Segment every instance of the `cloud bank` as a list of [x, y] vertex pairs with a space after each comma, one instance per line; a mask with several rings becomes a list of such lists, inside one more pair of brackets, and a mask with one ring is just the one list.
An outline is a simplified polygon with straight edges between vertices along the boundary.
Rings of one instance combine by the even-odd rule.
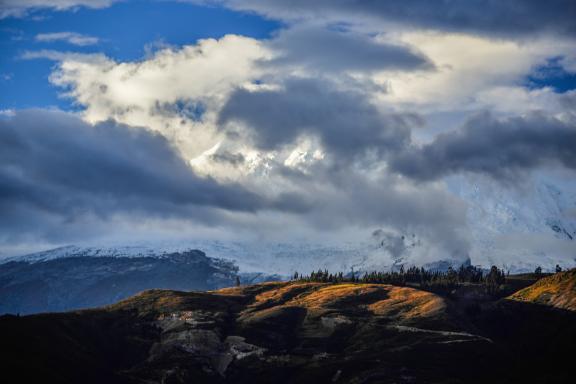
[[439, 30], [446, 32], [457, 32], [504, 37], [523, 37], [543, 33], [549, 33], [572, 37], [576, 36], [576, 27], [573, 21], [576, 16], [576, 4], [570, 0], [554, 0], [545, 2], [537, 0], [515, 0], [503, 1], [481, 0], [463, 0], [431, 2], [426, 0], [401, 0], [379, 1], [357, 0], [319, 0], [315, 1], [299, 0], [189, 0], [201, 4], [217, 4], [240, 10], [254, 11], [270, 17], [296, 21], [304, 19], [349, 20], [360, 22], [390, 23], [396, 27]]
[[[559, 93], [538, 70], [552, 60], [562, 73], [573, 73], [576, 54], [573, 3], [566, 1], [438, 1], [291, 1], [227, 0], [210, 2], [283, 20], [282, 27], [267, 38], [257, 39], [232, 34], [149, 52], [139, 60], [122, 62], [104, 55], [44, 50], [24, 52], [22, 59], [47, 58], [56, 62], [49, 81], [77, 106], [82, 120], [59, 112], [17, 112], [2, 123], [2, 135], [7, 151], [1, 156], [6, 206], [17, 225], [4, 242], [18, 233], [62, 241], [97, 232], [106, 238], [113, 227], [138, 227], [145, 216], [153, 222], [147, 230], [192, 233], [200, 228], [218, 228], [219, 233], [254, 233], [259, 240], [271, 238], [294, 241], [303, 234], [312, 238], [359, 241], [369, 239], [376, 229], [393, 245], [385, 248], [396, 259], [409, 252], [402, 236], [418, 239], [418, 260], [458, 259], [494, 251], [494, 233], [478, 241], [476, 223], [481, 217], [512, 212], [513, 201], [473, 201], [477, 195], [453, 188], [455, 177], [467, 178], [470, 191], [491, 182], [509, 192], [514, 181], [532, 182], [537, 172], [560, 171], [573, 175], [575, 164], [574, 90]], [[569, 219], [551, 220], [547, 208], [521, 217], [536, 221], [521, 228], [513, 218], [498, 223], [497, 231], [524, 235], [557, 227], [576, 232]], [[77, 223], [88, 219], [93, 227], [76, 225], [77, 231], [59, 237], [47, 230], [57, 223]], [[539, 74], [539, 87], [526, 86], [527, 78]], [[46, 121], [52, 135], [34, 121]], [[496, 220], [482, 219], [485, 228]], [[560, 235], [552, 229], [546, 239]]]
[[308, 71], [322, 73], [326, 71], [354, 71], [367, 72], [389, 70], [432, 70], [433, 66], [429, 59], [416, 49], [406, 44], [402, 44], [379, 41], [372, 36], [350, 30], [327, 29], [314, 26], [297, 26], [280, 32], [271, 40], [269, 45], [275, 52], [277, 56], [267, 64], [274, 66], [288, 66], [303, 67]]
[[259, 148], [270, 150], [295, 142], [298, 137], [304, 134], [316, 136], [320, 139], [324, 149], [333, 156], [349, 159], [355, 156], [364, 155], [368, 150], [380, 156], [389, 151], [395, 151], [405, 146], [410, 141], [410, 128], [418, 118], [409, 114], [391, 114], [381, 113], [363, 94], [352, 91], [338, 90], [334, 84], [326, 81], [308, 79], [288, 78], [278, 90], [249, 91], [245, 89], [236, 90], [230, 97], [220, 112], [219, 121], [221, 125], [231, 121], [241, 122], [253, 131], [256, 144]]
[[470, 119], [461, 129], [454, 132], [440, 134], [432, 142], [421, 147], [408, 149], [392, 161], [392, 169], [413, 178], [423, 180], [433, 180], [447, 175], [465, 172], [481, 173], [503, 180], [516, 179], [518, 175], [542, 166], [563, 166], [571, 170], [576, 170], [576, 125], [539, 113], [535, 113], [525, 116], [497, 120], [489, 114], [485, 113]]
[[277, 200], [267, 199], [236, 184], [222, 184], [213, 179], [197, 176], [164, 137], [145, 129], [138, 129], [110, 122], [102, 123], [92, 126], [67, 113], [52, 111], [31, 110], [17, 112], [13, 117], [0, 121], [0, 202], [2, 239], [45, 230], [47, 221], [65, 225], [85, 216], [95, 216], [105, 220], [117, 214], [130, 215], [134, 217], [177, 217], [208, 223], [227, 211], [253, 212], [280, 207], [289, 212], [295, 199], [284, 201], [282, 196]]

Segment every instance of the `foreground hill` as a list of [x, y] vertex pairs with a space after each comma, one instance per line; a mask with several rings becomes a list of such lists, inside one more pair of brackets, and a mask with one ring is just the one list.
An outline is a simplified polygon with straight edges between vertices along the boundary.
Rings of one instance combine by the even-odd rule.
[[510, 299], [524, 302], [551, 306], [562, 309], [576, 311], [576, 268], [568, 271], [557, 273], [551, 276], [543, 278], [534, 284], [517, 292], [510, 296]]
[[292, 282], [288, 283], [269, 283], [209, 292], [147, 291], [108, 307], [93, 310], [21, 317], [7, 316], [0, 319], [0, 333], [5, 349], [11, 352], [3, 362], [7, 374], [17, 373], [23, 382], [38, 380], [63, 383], [400, 383], [469, 383], [568, 382], [568, 348], [573, 348], [576, 332], [573, 312], [507, 300], [468, 308], [468, 304], [412, 288], [375, 284], [337, 284]]

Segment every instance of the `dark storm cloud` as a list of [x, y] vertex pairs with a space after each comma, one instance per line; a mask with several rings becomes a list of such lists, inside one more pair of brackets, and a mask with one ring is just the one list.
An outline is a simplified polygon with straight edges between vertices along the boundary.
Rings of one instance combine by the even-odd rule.
[[546, 165], [561, 165], [570, 169], [576, 169], [576, 126], [564, 122], [557, 119], [539, 114], [499, 120], [486, 113], [477, 116], [467, 122], [463, 128], [455, 132], [441, 134], [431, 143], [418, 148], [414, 147], [407, 150], [392, 160], [390, 166], [394, 170], [415, 179], [430, 180], [454, 173], [463, 172], [470, 172], [486, 174], [498, 179], [513, 177], [522, 172]]
[[91, 126], [66, 113], [45, 111], [21, 111], [13, 118], [0, 121], [0, 226], [5, 233], [18, 230], [25, 234], [25, 227], [41, 227], [45, 221], [67, 221], [86, 214], [102, 217], [123, 214], [150, 217], [176, 217], [202, 221], [217, 217], [216, 211], [225, 210], [252, 212], [263, 209], [302, 210], [302, 203], [293, 196], [283, 196], [276, 200], [264, 199], [235, 184], [220, 184], [213, 179], [197, 177], [163, 137], [144, 129], [132, 128], [110, 122]]
[[277, 52], [279, 56], [267, 63], [276, 66], [281, 65], [304, 66], [309, 70], [319, 72], [348, 70], [355, 71], [404, 70], [415, 70], [432, 69], [433, 65], [423, 54], [408, 46], [376, 42], [368, 36], [350, 31], [331, 29], [303, 27], [298, 27], [282, 31], [270, 43], [271, 47]]
[[364, 0], [196, 0], [190, 0], [197, 3], [222, 4], [234, 9], [255, 11], [274, 18], [287, 19], [327, 19], [352, 21], [357, 18], [379, 21], [400, 23], [412, 28], [432, 29], [446, 31], [474, 33], [499, 36], [519, 36], [543, 33], [552, 33], [572, 36], [576, 35], [576, 2], [572, 0], [443, 0], [436, 1], [424, 0], [388, 0], [382, 1]]
[[256, 145], [263, 149], [276, 149], [285, 144], [293, 143], [301, 134], [318, 136], [329, 153], [349, 158], [364, 154], [368, 151], [381, 155], [390, 151], [396, 151], [408, 144], [410, 137], [410, 127], [419, 121], [418, 117], [410, 114], [384, 114], [368, 101], [365, 95], [352, 91], [342, 91], [328, 81], [311, 79], [291, 78], [286, 81], [281, 89], [275, 90], [250, 91], [243, 89], [236, 90], [221, 111], [219, 118], [220, 125], [232, 121], [244, 123], [253, 132]]

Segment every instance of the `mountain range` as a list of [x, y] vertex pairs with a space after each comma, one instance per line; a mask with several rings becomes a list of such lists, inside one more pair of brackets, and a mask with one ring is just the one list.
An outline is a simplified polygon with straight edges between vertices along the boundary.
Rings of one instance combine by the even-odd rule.
[[187, 290], [208, 290], [234, 285], [239, 270], [232, 262], [208, 257], [202, 252], [194, 250], [160, 254], [139, 254], [132, 257], [121, 257], [110, 252], [97, 253], [88, 258], [88, 252], [82, 252], [77, 249], [65, 251], [61, 249], [18, 260], [13, 260], [0, 264], [0, 313], [26, 314], [31, 313], [61, 311], [107, 305], [147, 289], [156, 288]]

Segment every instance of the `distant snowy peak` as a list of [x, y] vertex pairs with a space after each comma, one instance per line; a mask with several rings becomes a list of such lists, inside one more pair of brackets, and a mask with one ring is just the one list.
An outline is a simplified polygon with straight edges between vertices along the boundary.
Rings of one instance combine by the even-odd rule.
[[[291, 276], [294, 272], [305, 273], [320, 269], [342, 272], [384, 270], [398, 268], [402, 265], [409, 265], [413, 264], [424, 265], [425, 262], [416, 263], [416, 253], [425, 247], [422, 242], [415, 234], [404, 235], [379, 229], [375, 231], [365, 242], [336, 244], [332, 245], [305, 243], [273, 243], [222, 241], [217, 240], [185, 241], [171, 243], [145, 244], [111, 247], [94, 247], [68, 246], [22, 256], [5, 259], [4, 262], [13, 261], [24, 261], [33, 263], [72, 257], [150, 257], [159, 258], [172, 257], [176, 253], [199, 250], [215, 262], [231, 263], [239, 268], [239, 272], [252, 279], [268, 278], [273, 276], [277, 278]], [[444, 262], [458, 267], [464, 260], [444, 260]]]
[[527, 183], [519, 188], [488, 183], [487, 181], [480, 182], [462, 177], [460, 195], [470, 204], [471, 210], [470, 220], [481, 219], [482, 224], [489, 224], [488, 229], [499, 230], [503, 233], [511, 232], [544, 233], [552, 234], [559, 238], [572, 240], [576, 234], [576, 186], [571, 183], [554, 183], [543, 176], [535, 178], [531, 183]]
[[201, 251], [193, 250], [171, 253], [159, 253], [153, 258], [149, 252], [135, 251], [135, 247], [122, 247], [111, 249], [66, 247], [14, 260], [26, 260], [30, 262], [16, 262], [0, 264], [0, 291], [2, 295], [0, 302], [0, 313], [29, 313], [66, 310], [99, 306], [113, 303], [147, 289], [208, 290], [233, 286], [238, 276], [238, 268], [231, 262], [208, 257]]
[[556, 264], [567, 268], [576, 265], [576, 181], [553, 178], [548, 175], [535, 175], [530, 181], [523, 180], [520, 186], [508, 185], [475, 176], [457, 176], [448, 180], [450, 190], [469, 204], [467, 220], [471, 236], [472, 251], [471, 256], [473, 264], [488, 265], [493, 264], [515, 272], [526, 272], [540, 266], [546, 270], [553, 270]]
[[188, 251], [193, 249], [182, 247], [177, 247], [160, 249], [152, 247], [135, 245], [131, 246], [107, 247], [83, 247], [71, 245], [45, 251], [4, 259], [3, 262], [15, 261], [38, 262], [69, 257], [165, 257], [171, 253]]

